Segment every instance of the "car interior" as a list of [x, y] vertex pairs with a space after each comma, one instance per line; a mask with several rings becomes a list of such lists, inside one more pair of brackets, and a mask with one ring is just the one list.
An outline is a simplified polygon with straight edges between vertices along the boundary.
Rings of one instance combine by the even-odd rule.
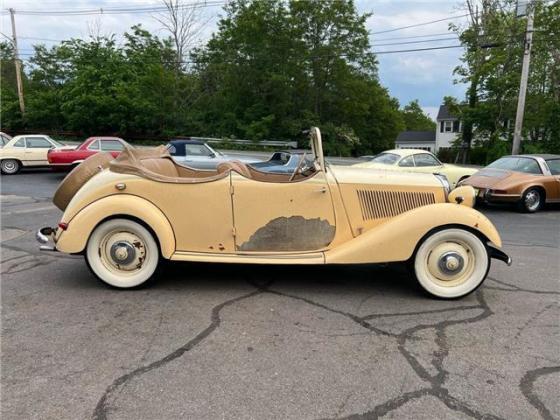
[[122, 173], [132, 173], [155, 181], [177, 183], [192, 183], [213, 181], [225, 177], [232, 171], [237, 173], [246, 178], [262, 182], [273, 182], [277, 183], [296, 182], [309, 178], [318, 172], [316, 165], [308, 166], [308, 162], [302, 159], [292, 174], [267, 173], [258, 170], [242, 162], [234, 160], [220, 163], [215, 170], [196, 169], [178, 163], [172, 159], [165, 147], [147, 150], [126, 148], [110, 166], [112, 171]]

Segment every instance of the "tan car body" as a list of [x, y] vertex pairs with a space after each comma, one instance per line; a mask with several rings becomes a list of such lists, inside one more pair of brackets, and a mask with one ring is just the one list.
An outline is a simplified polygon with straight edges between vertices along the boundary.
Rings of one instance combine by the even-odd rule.
[[435, 176], [379, 171], [348, 167], [319, 167], [314, 175], [292, 182], [266, 182], [248, 178], [233, 170], [207, 178], [181, 182], [163, 177], [156, 180], [126, 172], [118, 163], [129, 159], [131, 151], [126, 151], [107, 169], [92, 177], [73, 197], [65, 210], [61, 221], [67, 230], [57, 229], [54, 235], [56, 250], [68, 253], [82, 253], [92, 232], [103, 220], [121, 216], [141, 221], [150, 227], [157, 237], [162, 256], [170, 260], [243, 263], [306, 264], [340, 264], [406, 261], [411, 257], [422, 238], [431, 231], [442, 226], [458, 226], [476, 233], [497, 248], [501, 248], [501, 240], [494, 226], [484, 215], [471, 208], [474, 197], [473, 188], [465, 187], [453, 192], [451, 198], [468, 205], [447, 202], [445, 189]]

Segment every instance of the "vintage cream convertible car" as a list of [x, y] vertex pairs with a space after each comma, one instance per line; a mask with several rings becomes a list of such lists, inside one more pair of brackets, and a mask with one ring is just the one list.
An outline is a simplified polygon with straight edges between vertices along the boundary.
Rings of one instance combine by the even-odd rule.
[[214, 171], [195, 170], [175, 163], [165, 149], [126, 150], [116, 159], [101, 153], [91, 157], [69, 174], [56, 192], [53, 202], [65, 212], [57, 228], [43, 227], [36, 235], [43, 249], [83, 255], [94, 274], [107, 284], [120, 288], [138, 287], [154, 276], [160, 260], [236, 263], [281, 264], [345, 264], [409, 262], [421, 286], [432, 295], [442, 298], [457, 298], [472, 292], [483, 282], [489, 269], [491, 257], [510, 263], [509, 257], [500, 250], [501, 239], [494, 226], [485, 216], [471, 208], [475, 198], [472, 187], [461, 187], [450, 193], [438, 176], [427, 174], [409, 174], [348, 167], [332, 167], [325, 164], [319, 129], [310, 130], [312, 154], [302, 157], [293, 174], [265, 174], [236, 161], [224, 162]]

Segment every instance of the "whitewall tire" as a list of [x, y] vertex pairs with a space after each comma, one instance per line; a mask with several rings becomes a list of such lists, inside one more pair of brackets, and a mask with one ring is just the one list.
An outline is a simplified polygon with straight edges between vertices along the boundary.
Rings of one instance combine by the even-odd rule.
[[157, 242], [151, 233], [139, 223], [126, 219], [113, 219], [104, 222], [95, 228], [88, 241], [86, 251], [86, 260], [93, 273], [102, 281], [117, 288], [131, 288], [139, 286], [151, 279], [159, 265], [160, 254]]
[[456, 228], [448, 228], [436, 232], [425, 238], [414, 256], [414, 272], [417, 279], [422, 288], [432, 295], [439, 298], [450, 299], [458, 298], [466, 295], [477, 289], [485, 279], [490, 266], [490, 258], [485, 244], [474, 234], [465, 230]]

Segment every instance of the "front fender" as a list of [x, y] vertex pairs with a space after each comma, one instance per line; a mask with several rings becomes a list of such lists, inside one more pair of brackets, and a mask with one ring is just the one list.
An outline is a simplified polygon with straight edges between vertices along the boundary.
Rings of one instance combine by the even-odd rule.
[[326, 263], [341, 263], [345, 264], [395, 262], [408, 260], [413, 254], [419, 242], [427, 233], [436, 228], [451, 225], [467, 228], [480, 233], [497, 248], [501, 248], [502, 244], [499, 234], [491, 221], [479, 212], [469, 207], [462, 205], [447, 203], [441, 203], [421, 207], [408, 211], [385, 222], [357, 237], [335, 248], [325, 252]]
[[137, 196], [126, 194], [118, 194], [105, 197], [91, 203], [75, 214], [68, 222], [66, 231], [58, 230], [55, 239], [57, 250], [67, 253], [79, 253], [84, 250], [90, 235], [95, 227], [102, 221], [110, 217], [116, 217], [120, 216], [136, 218], [147, 224], [156, 234], [163, 258], [169, 258], [175, 251], [175, 236], [171, 224], [160, 209], [148, 200]]

